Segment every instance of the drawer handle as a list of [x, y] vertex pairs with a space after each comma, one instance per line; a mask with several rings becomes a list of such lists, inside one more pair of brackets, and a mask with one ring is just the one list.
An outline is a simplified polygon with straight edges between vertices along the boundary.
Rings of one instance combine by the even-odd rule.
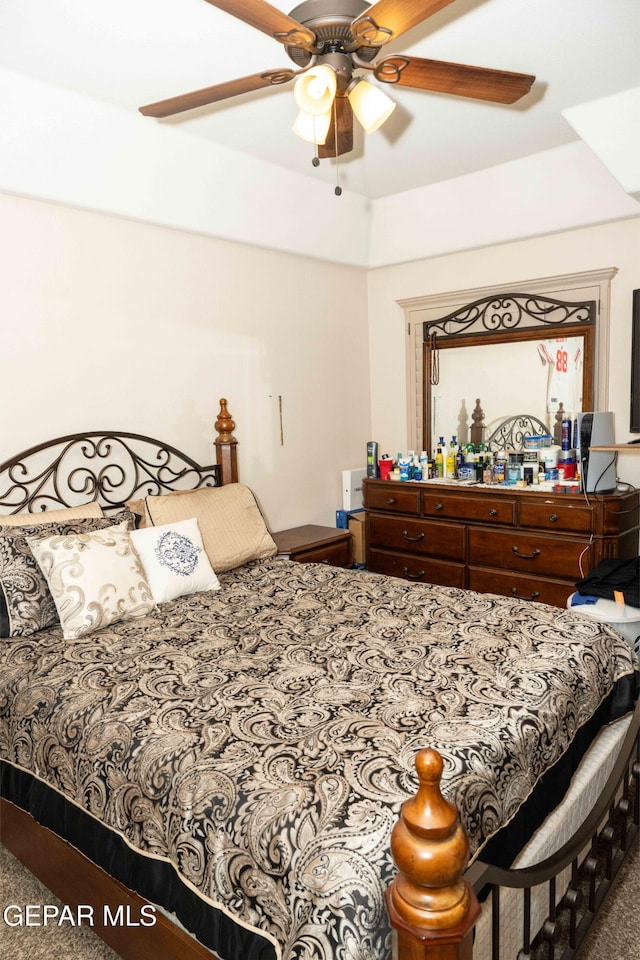
[[558, 516], [555, 514], [551, 514], [548, 518], [551, 523], [555, 522], [558, 520]]
[[532, 559], [540, 555], [540, 550], [536, 548], [531, 554], [526, 554], [520, 553], [517, 546], [513, 546], [512, 549], [513, 553], [519, 558], [524, 559]]
[[388, 505], [392, 505], [396, 503], [396, 499], [394, 498], [388, 498], [386, 502], [387, 502]]
[[409, 572], [408, 568], [405, 567], [403, 571], [405, 577], [408, 579], [418, 580], [424, 577], [424, 571], [421, 571], [418, 573], [413, 574]]
[[492, 518], [493, 517], [497, 515], [497, 510], [494, 508], [493, 508], [489, 510], [489, 514]]
[[407, 540], [411, 542], [417, 542], [422, 540], [425, 536], [424, 532], [420, 532], [417, 537], [413, 537], [409, 535], [407, 530], [403, 530], [403, 537]]
[[439, 503], [435, 504], [435, 509], [436, 511], [440, 511], [443, 509], [443, 505], [442, 503]]
[[526, 597], [519, 595], [516, 587], [513, 587], [511, 590], [512, 595], [516, 598], [527, 601], [532, 601], [536, 599], [536, 598], [540, 596], [539, 592], [534, 591], [530, 597]]

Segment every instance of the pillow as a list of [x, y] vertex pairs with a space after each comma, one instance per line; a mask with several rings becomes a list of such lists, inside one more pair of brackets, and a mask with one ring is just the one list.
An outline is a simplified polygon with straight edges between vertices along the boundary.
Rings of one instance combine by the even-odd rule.
[[206, 553], [214, 570], [221, 572], [255, 559], [263, 559], [277, 554], [277, 548], [266, 526], [253, 494], [247, 487], [239, 483], [234, 483], [219, 487], [198, 489], [181, 496], [148, 496], [145, 503], [154, 526], [196, 517]]
[[148, 582], [132, 543], [129, 531], [114, 527], [93, 532], [53, 536], [42, 539], [29, 537], [28, 542], [44, 574], [56, 606], [65, 639], [75, 639], [120, 620], [145, 616], [156, 609]]
[[[133, 499], [126, 501], [125, 506], [128, 509], [134, 514], [136, 520], [135, 525], [135, 529], [142, 529], [153, 525], [146, 508], [145, 498]], [[193, 493], [193, 490], [172, 490], [165, 495], [170, 496], [175, 496]]]
[[78, 519], [67, 523], [40, 523], [27, 526], [0, 526], [0, 637], [28, 636], [58, 623], [57, 610], [43, 574], [33, 555], [26, 536], [42, 537], [94, 531], [122, 523], [122, 529], [133, 529], [134, 517], [129, 511], [123, 511], [116, 516]]
[[195, 518], [171, 524], [148, 527], [131, 532], [131, 539], [142, 563], [155, 602], [159, 603], [203, 591], [219, 589], [220, 585], [204, 550], [197, 520]]
[[74, 507], [48, 511], [28, 512], [27, 513], [0, 515], [0, 523], [4, 526], [32, 526], [45, 522], [52, 523], [56, 522], [65, 523], [73, 520], [85, 518], [100, 518], [104, 516], [103, 512], [99, 504], [93, 500], [93, 502]]

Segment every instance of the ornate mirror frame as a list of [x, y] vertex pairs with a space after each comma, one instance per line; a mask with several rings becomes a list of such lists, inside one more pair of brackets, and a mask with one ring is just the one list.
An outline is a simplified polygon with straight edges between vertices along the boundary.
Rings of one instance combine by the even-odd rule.
[[[583, 369], [583, 410], [603, 409], [608, 397], [607, 359], [608, 349], [609, 287], [616, 268], [549, 278], [398, 301], [405, 314], [407, 338], [407, 403], [409, 448], [432, 450], [431, 423], [431, 383], [433, 366], [439, 351], [478, 345], [489, 346], [510, 342], [544, 340], [559, 337], [582, 336], [584, 344]], [[487, 366], [489, 383], [491, 366]]]

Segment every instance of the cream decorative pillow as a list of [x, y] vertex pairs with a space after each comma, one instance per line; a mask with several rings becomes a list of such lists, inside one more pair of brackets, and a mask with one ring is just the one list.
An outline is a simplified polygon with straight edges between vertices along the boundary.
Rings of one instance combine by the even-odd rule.
[[193, 518], [171, 524], [148, 527], [131, 532], [131, 539], [141, 561], [155, 601], [159, 603], [203, 591], [220, 589], [220, 585], [204, 550], [197, 520]]
[[3, 526], [30, 526], [45, 523], [65, 523], [84, 518], [100, 518], [104, 516], [103, 512], [99, 504], [95, 501], [75, 507], [47, 511], [41, 511], [30, 513], [0, 515], [0, 521]]
[[0, 636], [27, 636], [59, 623], [57, 610], [43, 574], [29, 546], [29, 539], [84, 533], [117, 526], [124, 531], [134, 529], [134, 515], [128, 511], [123, 511], [115, 517], [86, 517], [62, 523], [43, 522], [26, 526], [0, 526]]
[[57, 609], [65, 639], [74, 639], [122, 619], [145, 616], [157, 608], [128, 531], [109, 528], [96, 532], [54, 536], [42, 539], [28, 538], [31, 549], [44, 574]]
[[251, 490], [243, 484], [233, 483], [221, 487], [201, 488], [180, 496], [147, 496], [146, 507], [154, 525], [161, 525], [196, 517], [206, 553], [214, 570], [218, 572], [228, 570], [254, 559], [263, 559], [277, 554], [277, 547], [270, 534]]

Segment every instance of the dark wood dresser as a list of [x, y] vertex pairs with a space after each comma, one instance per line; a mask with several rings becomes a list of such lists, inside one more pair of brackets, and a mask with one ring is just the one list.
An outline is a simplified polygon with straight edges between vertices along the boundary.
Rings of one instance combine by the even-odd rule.
[[367, 518], [367, 569], [411, 580], [434, 583], [518, 597], [564, 607], [577, 582], [606, 557], [630, 558], [638, 554], [639, 493], [582, 496], [549, 493], [513, 487], [487, 487], [390, 481], [364, 480], [364, 502]]

